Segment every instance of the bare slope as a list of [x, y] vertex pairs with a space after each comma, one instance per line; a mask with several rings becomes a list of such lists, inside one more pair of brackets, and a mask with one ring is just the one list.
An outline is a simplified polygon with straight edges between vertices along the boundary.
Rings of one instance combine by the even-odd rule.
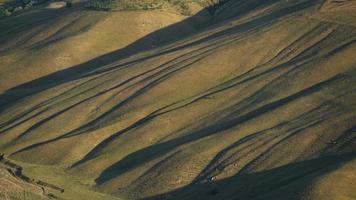
[[[41, 166], [39, 170], [55, 168], [64, 169], [66, 175], [89, 182], [92, 187], [102, 192], [129, 199], [213, 199], [355, 199], [356, 155], [356, 54], [355, 1], [328, 1], [298, 0], [257, 2], [240, 0], [228, 3], [225, 11], [219, 10], [215, 19], [217, 24], [183, 40], [149, 51], [144, 52], [78, 73], [69, 74], [61, 79], [52, 80], [51, 76], [23, 87], [28, 89], [42, 83], [50, 83], [47, 88], [8, 103], [0, 115], [0, 143], [1, 151], [11, 155], [12, 159]], [[13, 88], [13, 92], [24, 88]], [[237, 9], [245, 12], [235, 13]]]
[[[18, 14], [13, 16], [0, 19], [0, 92], [3, 92], [11, 88], [61, 70], [84, 64], [86, 69], [94, 65], [96, 66], [114, 60], [109, 56], [101, 58], [94, 63], [84, 63], [103, 55], [110, 53], [115, 53], [114, 59], [129, 55], [135, 52], [156, 47], [157, 45], [174, 39], [178, 36], [193, 32], [196, 24], [193, 20], [183, 21], [188, 17], [176, 12], [166, 12], [161, 10], [129, 12], [104, 12], [85, 9], [83, 3], [76, 3], [73, 8], [50, 9], [45, 5]], [[159, 33], [143, 39], [140, 43], [135, 46], [125, 50], [125, 52], [118, 52], [122, 49], [153, 32], [164, 28], [171, 29], [164, 34]], [[168, 27], [173, 24], [176, 26]]]

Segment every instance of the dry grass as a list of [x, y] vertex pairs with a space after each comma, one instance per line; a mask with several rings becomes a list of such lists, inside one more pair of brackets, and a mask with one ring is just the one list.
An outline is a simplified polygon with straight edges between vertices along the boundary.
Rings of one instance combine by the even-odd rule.
[[[319, 200], [326, 199], [356, 199], [352, 186], [355, 182], [356, 124], [356, 77], [356, 30], [352, 22], [356, 18], [352, 15], [344, 15], [338, 11], [326, 11], [320, 1], [305, 0], [296, 1], [272, 1], [255, 5], [259, 1], [241, 1], [227, 4], [218, 12], [214, 19], [217, 24], [177, 41], [126, 57], [114, 59], [109, 63], [86, 68], [78, 73], [63, 72], [53, 77], [45, 77], [41, 80], [9, 91], [4, 96], [26, 90], [36, 91], [30, 95], [17, 95], [18, 100], [7, 104], [0, 113], [0, 151], [11, 154], [11, 158], [20, 162], [34, 177], [41, 177], [61, 186], [75, 189], [65, 195], [72, 198], [77, 190], [90, 197], [89, 188], [125, 199], [288, 199]], [[85, 34], [98, 34], [98, 26], [111, 28], [118, 31], [122, 31], [111, 15], [130, 17], [132, 13], [114, 13], [90, 27]], [[99, 45], [116, 43], [109, 33], [108, 38], [88, 41], [78, 39], [77, 45]], [[139, 21], [146, 20], [146, 12]], [[62, 46], [69, 52], [71, 46]], [[237, 15], [236, 10], [245, 11]]]
[[[2, 44], [0, 48], [0, 80], [1, 78], [0, 91], [2, 92], [13, 87], [30, 81], [52, 73], [84, 63], [93, 59], [112, 52], [116, 52], [152, 32], [165, 28], [174, 23], [178, 23], [186, 18], [182, 15], [157, 11], [141, 12], [125, 12], [111, 13], [91, 11], [84, 11], [79, 8], [73, 8], [73, 10], [55, 10], [35, 9], [18, 16], [11, 17], [1, 21], [0, 22], [1, 29], [0, 34]], [[191, 33], [195, 27], [188, 23], [183, 23], [175, 28], [176, 34], [160, 36], [143, 40], [139, 48], [132, 49], [131, 52], [154, 47], [160, 43], [175, 38], [177, 35]], [[114, 59], [105, 57], [95, 64], [102, 64]], [[20, 77], [15, 75], [19, 73], [23, 74]], [[125, 51], [124, 54], [130, 53]]]

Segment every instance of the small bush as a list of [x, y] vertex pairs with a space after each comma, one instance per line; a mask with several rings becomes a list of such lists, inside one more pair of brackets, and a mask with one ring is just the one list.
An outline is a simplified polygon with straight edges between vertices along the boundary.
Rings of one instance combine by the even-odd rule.
[[10, 16], [12, 13], [11, 11], [4, 7], [1, 7], [0, 10], [0, 17]]

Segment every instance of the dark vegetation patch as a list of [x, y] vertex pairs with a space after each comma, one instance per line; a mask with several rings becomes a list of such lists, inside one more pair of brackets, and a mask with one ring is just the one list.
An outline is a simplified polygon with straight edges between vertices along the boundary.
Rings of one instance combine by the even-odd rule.
[[199, 4], [203, 7], [207, 8], [210, 13], [214, 13], [216, 9], [229, 0], [90, 0], [87, 4], [87, 8], [98, 10], [112, 11], [129, 10], [150, 10], [161, 9], [169, 7], [173, 7], [185, 15], [191, 15], [190, 6], [191, 3], [195, 3]]
[[[33, 7], [37, 5], [41, 5], [42, 4], [51, 1], [49, 0], [9, 0], [11, 1], [6, 1], [1, 4], [0, 2], [0, 17], [4, 17], [9, 16], [19, 11], [28, 9]], [[65, 0], [65, 7], [68, 8], [72, 7], [72, 0]]]
[[9, 16], [18, 11], [25, 9], [27, 9], [33, 6], [34, 4], [35, 3], [31, 0], [18, 0], [14, 1], [11, 1], [5, 2], [1, 5], [0, 6], [0, 17]]

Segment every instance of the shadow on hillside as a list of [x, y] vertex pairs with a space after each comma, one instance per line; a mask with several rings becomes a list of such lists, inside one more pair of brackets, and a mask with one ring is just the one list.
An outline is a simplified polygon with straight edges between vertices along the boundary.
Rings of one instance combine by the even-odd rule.
[[188, 200], [210, 200], [208, 199], [230, 200], [234, 199], [239, 200], [266, 199], [283, 200], [285, 199], [296, 200], [302, 199], [308, 187], [313, 184], [316, 179], [337, 169], [351, 160], [356, 158], [356, 152], [351, 152], [342, 155], [322, 157], [320, 158], [294, 163], [264, 171], [251, 173], [237, 174], [229, 178], [216, 181], [211, 181], [207, 180], [199, 183], [195, 182], [184, 187], [164, 194], [145, 198], [142, 200], [167, 200], [171, 199]]
[[[185, 144], [202, 139], [202, 138], [217, 134], [250, 120], [258, 116], [266, 113], [279, 107], [289, 103], [297, 99], [314, 93], [326, 87], [333, 82], [340, 79], [340, 77], [335, 77], [315, 85], [285, 98], [269, 103], [247, 113], [243, 110], [234, 108], [234, 106], [228, 108], [233, 112], [217, 122], [201, 128], [190, 134], [168, 141], [149, 146], [133, 153], [132, 153], [105, 169], [96, 180], [99, 185], [123, 174], [129, 170], [149, 162], [167, 153], [172, 151], [176, 148]], [[122, 134], [133, 130], [149, 121], [156, 116], [149, 116], [140, 120], [129, 127], [109, 137], [98, 145], [81, 160], [73, 165], [72, 168], [77, 167], [93, 158], [113, 141]], [[323, 116], [319, 116], [318, 120], [323, 121]], [[298, 134], [300, 130], [295, 130], [294, 134]], [[311, 113], [305, 113], [306, 116]], [[238, 113], [245, 113], [242, 115]]]
[[[25, 46], [27, 42], [37, 35], [41, 33], [42, 29], [37, 26], [47, 23], [53, 26], [53, 24], [57, 24], [57, 20], [63, 16], [68, 15], [78, 10], [77, 8], [73, 9], [59, 9], [51, 10], [37, 7], [30, 10], [19, 11], [19, 13], [16, 13], [11, 16], [3, 18], [0, 18], [0, 45], [0, 56], [5, 55], [13, 49]], [[13, 38], [17, 41], [9, 45], [7, 43]], [[22, 37], [16, 37], [20, 35]]]
[[[137, 53], [151, 50], [168, 43], [169, 42], [173, 42], [195, 32], [194, 30], [187, 30], [187, 26], [193, 27], [196, 29], [203, 27], [207, 18], [212, 17], [206, 10], [202, 10], [197, 14], [182, 21], [149, 34], [146, 36], [123, 48], [106, 54], [86, 62], [70, 68], [62, 70], [15, 87], [8, 90], [1, 94], [0, 95], [0, 109], [10, 105], [16, 101], [30, 95], [56, 86], [68, 81], [75, 80], [91, 74], [91, 72], [96, 71], [95, 73], [101, 73], [100, 68], [115, 61], [127, 58]], [[115, 67], [116, 68], [120, 67], [151, 58], [158, 55], [154, 55], [129, 62], [127, 62]], [[38, 19], [35, 23], [41, 22]]]
[[286, 16], [316, 5], [316, 1], [308, 0], [276, 11], [253, 20], [239, 25], [234, 26], [189, 43], [161, 51], [145, 57], [134, 59], [112, 67], [104, 66], [111, 63], [131, 56], [138, 53], [154, 49], [159, 46], [173, 42], [179, 39], [182, 39], [193, 32], [187, 32], [186, 34], [175, 37], [186, 24], [195, 24], [197, 20], [207, 12], [205, 10], [181, 22], [172, 25], [152, 33], [142, 38], [122, 49], [117, 50], [76, 66], [72, 67], [20, 85], [6, 91], [0, 95], [0, 109], [3, 109], [19, 100], [28, 96], [56, 86], [68, 81], [75, 80], [88, 75], [100, 73], [126, 66], [168, 53], [206, 42], [223, 36], [230, 35], [249, 30], [261, 28], [270, 24], [281, 17]]

